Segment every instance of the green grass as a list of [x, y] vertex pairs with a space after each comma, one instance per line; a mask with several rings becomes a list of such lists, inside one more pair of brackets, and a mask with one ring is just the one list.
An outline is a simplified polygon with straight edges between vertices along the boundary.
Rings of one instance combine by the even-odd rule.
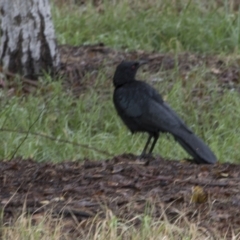
[[59, 43], [73, 45], [90, 44], [102, 42], [108, 46], [116, 48], [136, 49], [161, 51], [165, 52], [172, 51], [176, 52], [187, 51], [191, 51], [203, 53], [235, 53], [239, 51], [240, 35], [240, 12], [232, 7], [227, 0], [220, 1], [216, 2], [215, 0], [205, 1], [186, 0], [174, 1], [165, 0], [161, 1], [141, 1], [135, 0], [131, 1], [115, 1], [105, 0], [98, 8], [93, 6], [89, 0], [86, 5], [79, 5], [65, 4], [63, 8], [53, 7], [53, 17]]
[[[117, 115], [112, 102], [112, 96], [113, 88], [109, 86], [110, 79], [106, 78], [103, 69], [98, 75], [93, 86], [89, 87], [81, 94], [80, 98], [76, 98], [62, 89], [60, 82], [53, 81], [48, 83], [49, 93], [42, 94], [41, 88], [37, 94], [23, 97], [7, 97], [1, 102], [0, 125], [1, 129], [11, 129], [18, 132], [10, 132], [0, 131], [0, 159], [10, 159], [15, 153], [15, 156], [31, 157], [39, 161], [51, 161], [58, 162], [64, 160], [74, 160], [86, 158], [95, 159], [105, 159], [118, 154], [129, 152], [140, 155], [147, 138], [147, 134], [137, 134], [132, 136]], [[240, 114], [238, 93], [226, 90], [220, 94], [216, 91], [217, 85], [215, 78], [205, 82], [205, 86], [201, 91], [203, 99], [195, 96], [192, 92], [198, 84], [203, 82], [202, 78], [208, 69], [200, 67], [193, 74], [189, 73], [188, 83], [183, 88], [183, 79], [178, 76], [176, 68], [167, 76], [175, 80], [170, 87], [168, 77], [162, 82], [150, 83], [154, 85], [169, 103], [195, 132], [207, 142], [221, 161], [239, 162], [240, 152], [239, 118]], [[188, 156], [170, 136], [162, 134], [154, 150], [155, 154], [171, 159], [181, 159]], [[52, 141], [41, 136], [22, 134], [22, 132], [27, 131], [48, 135], [60, 140], [65, 140], [87, 145], [109, 152], [110, 157], [90, 149], [63, 142]], [[145, 79], [152, 79], [153, 75], [148, 72], [143, 73], [139, 72], [139, 77]], [[160, 78], [165, 72], [155, 73], [154, 78]], [[100, 93], [103, 87], [110, 88], [106, 93]], [[203, 97], [207, 97], [211, 100], [205, 101]], [[88, 81], [87, 75], [83, 81]]]

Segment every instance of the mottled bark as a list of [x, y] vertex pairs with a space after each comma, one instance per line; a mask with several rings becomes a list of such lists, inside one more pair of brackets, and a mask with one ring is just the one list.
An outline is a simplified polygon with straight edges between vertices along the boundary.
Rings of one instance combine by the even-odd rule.
[[49, 0], [0, 0], [1, 22], [1, 31], [0, 62], [4, 69], [14, 73], [19, 73], [27, 77], [35, 78], [43, 71], [53, 71], [58, 68], [60, 60], [55, 38], [55, 34], [51, 16]]

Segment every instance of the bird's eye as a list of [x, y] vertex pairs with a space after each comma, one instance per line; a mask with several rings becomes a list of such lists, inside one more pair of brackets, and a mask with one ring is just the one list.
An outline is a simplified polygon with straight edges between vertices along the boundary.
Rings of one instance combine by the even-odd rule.
[[135, 70], [137, 68], [137, 64], [135, 64], [137, 63], [133, 64], [131, 68], [133, 69], [131, 70]]

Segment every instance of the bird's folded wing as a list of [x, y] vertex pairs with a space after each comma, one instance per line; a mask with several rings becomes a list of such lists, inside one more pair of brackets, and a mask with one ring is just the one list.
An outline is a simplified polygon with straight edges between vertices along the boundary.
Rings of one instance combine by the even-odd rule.
[[140, 86], [140, 89], [136, 88], [121, 88], [116, 90], [114, 94], [114, 101], [116, 108], [122, 112], [122, 114], [132, 118], [137, 118], [136, 120], [139, 126], [150, 131], [164, 131], [172, 133], [177, 132], [181, 129], [187, 130], [188, 132], [192, 132], [175, 112], [171, 108], [168, 104], [164, 102], [159, 94], [155, 90], [151, 88], [147, 84], [147, 87]]
[[171, 108], [164, 102], [161, 104], [153, 100], [149, 100], [148, 102], [147, 111], [140, 117], [142, 124], [151, 126], [160, 131], [166, 131], [172, 133], [174, 133], [178, 129], [183, 128], [189, 132], [192, 132]]
[[137, 92], [131, 91], [131, 89], [127, 89], [121, 88], [123, 89], [117, 89], [114, 94], [114, 102], [117, 109], [120, 110], [123, 114], [128, 116], [129, 117], [138, 117], [142, 115], [143, 114], [142, 107], [142, 102], [140, 98], [139, 97]]

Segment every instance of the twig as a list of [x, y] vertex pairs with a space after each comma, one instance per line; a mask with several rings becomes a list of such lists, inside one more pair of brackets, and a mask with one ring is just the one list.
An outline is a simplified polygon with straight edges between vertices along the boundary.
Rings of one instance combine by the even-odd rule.
[[22, 141], [20, 143], [15, 150], [12, 155], [10, 159], [11, 160], [12, 160], [19, 149], [27, 138], [29, 134], [30, 130], [38, 120], [40, 118], [41, 114], [41, 112], [39, 115], [35, 120], [30, 126], [28, 130], [27, 132], [26, 130], [26, 134]]
[[[234, 183], [228, 182], [224, 183], [215, 181], [214, 182], [210, 180], [210, 181], [187, 178], [189, 179], [175, 179], [171, 177], [167, 176], [155, 176], [157, 177], [152, 177], [153, 178], [142, 182], [142, 184], [148, 184], [154, 182], [156, 183], [158, 181], [167, 181], [175, 183], [173, 184], [177, 183], [181, 184], [182, 183], [187, 183], [195, 185], [207, 186], [216, 187], [222, 187], [235, 186], [239, 186], [239, 184], [238, 183]], [[141, 174], [141, 175], [146, 177], [150, 177], [151, 176], [147, 175]]]
[[[72, 144], [72, 145], [84, 148], [90, 149], [105, 155], [111, 157], [113, 157], [113, 155], [112, 155], [106, 151], [100, 150], [94, 147], [89, 146], [84, 144], [80, 144], [76, 142], [73, 142], [68, 140], [62, 139], [58, 139], [54, 137], [47, 135], [39, 133], [31, 132], [29, 127], [29, 131], [16, 130], [4, 128], [0, 128], [0, 131], [2, 131], [16, 133], [23, 134], [27, 134], [26, 137], [29, 135], [39, 136], [41, 137], [62, 143]], [[24, 141], [26, 139], [25, 137]]]
[[192, 179], [188, 179], [184, 180], [179, 180], [180, 183], [186, 183], [184, 182], [192, 184], [205, 186], [220, 187], [237, 186], [239, 186], [239, 183], [225, 182], [226, 183], [214, 181], [214, 182], [204, 180]]

